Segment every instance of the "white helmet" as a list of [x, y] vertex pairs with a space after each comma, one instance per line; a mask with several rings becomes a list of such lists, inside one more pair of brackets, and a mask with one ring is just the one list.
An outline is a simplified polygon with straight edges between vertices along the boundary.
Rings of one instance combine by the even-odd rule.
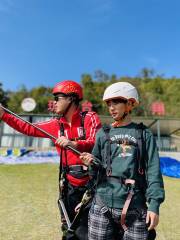
[[106, 88], [106, 89], [103, 96], [103, 101], [107, 101], [111, 99], [118, 98], [123, 98], [128, 100], [132, 100], [135, 104], [135, 105], [139, 104], [139, 100], [138, 93], [135, 87], [131, 84], [127, 82], [119, 82], [115, 83]]

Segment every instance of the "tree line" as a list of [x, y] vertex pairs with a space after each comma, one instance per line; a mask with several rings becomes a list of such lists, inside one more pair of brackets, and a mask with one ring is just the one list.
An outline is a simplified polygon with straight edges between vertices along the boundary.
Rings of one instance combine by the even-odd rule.
[[[83, 101], [89, 100], [93, 105], [93, 110], [102, 115], [108, 115], [107, 109], [105, 105], [102, 101], [103, 94], [106, 87], [115, 82], [120, 81], [126, 81], [132, 83], [137, 89], [139, 93], [140, 97], [140, 105], [134, 110], [132, 114], [138, 116], [152, 116], [151, 108], [151, 104], [156, 101], [160, 101], [164, 103], [165, 109], [165, 117], [180, 117], [180, 79], [175, 77], [166, 78], [162, 75], [157, 75], [154, 71], [150, 69], [144, 68], [138, 76], [133, 77], [125, 76], [121, 77], [117, 77], [115, 74], [109, 75], [100, 70], [95, 71], [94, 75], [84, 73], [81, 78], [80, 83], [83, 87], [84, 97]], [[34, 98], [37, 104], [35, 109], [32, 113], [44, 114], [48, 113], [48, 101], [53, 100], [52, 91], [51, 87], [40, 86], [29, 90], [24, 86], [20, 87], [20, 89], [16, 91], [4, 91], [2, 82], [0, 84], [0, 93], [1, 103], [6, 106], [11, 110], [15, 112], [20, 114], [24, 113], [21, 107], [21, 103], [24, 98], [29, 97]]]

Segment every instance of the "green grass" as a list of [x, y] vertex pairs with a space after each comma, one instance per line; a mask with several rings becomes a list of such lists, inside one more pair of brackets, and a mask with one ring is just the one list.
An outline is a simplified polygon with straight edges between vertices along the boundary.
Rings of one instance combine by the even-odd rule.
[[0, 229], [0, 240], [56, 240], [60, 239], [59, 226], [60, 219], [57, 205], [58, 189], [58, 166], [51, 164], [42, 164], [38, 165], [1, 165], [0, 168]]
[[158, 236], [157, 240], [180, 240], [180, 219], [179, 221], [180, 215], [180, 179], [171, 178], [167, 177], [164, 177], [165, 189], [166, 193], [166, 197], [165, 201], [162, 205], [160, 211], [160, 222], [157, 229]]
[[[60, 239], [60, 229], [59, 231], [60, 219], [57, 205], [58, 189], [58, 165], [54, 164], [39, 164], [35, 165], [0, 165], [0, 240], [56, 240]], [[165, 177], [164, 178], [166, 193], [166, 201], [162, 206], [160, 212], [160, 223], [157, 229], [157, 233], [158, 235], [157, 240], [180, 240], [180, 226], [179, 222], [180, 208], [180, 179], [176, 179]]]

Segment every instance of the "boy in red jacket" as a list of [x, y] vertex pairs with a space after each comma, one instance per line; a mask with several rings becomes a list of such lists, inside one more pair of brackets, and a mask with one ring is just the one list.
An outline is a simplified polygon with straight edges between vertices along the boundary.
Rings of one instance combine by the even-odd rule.
[[[54, 102], [54, 112], [60, 116], [58, 118], [54, 118], [47, 121], [40, 122], [33, 124], [35, 125], [57, 138], [57, 141], [53, 140], [57, 150], [60, 155], [61, 163], [60, 169], [61, 169], [60, 175], [63, 176], [63, 182], [65, 182], [63, 189], [64, 203], [71, 222], [75, 215], [75, 207], [82, 197], [86, 189], [86, 185], [89, 179], [88, 172], [82, 161], [77, 154], [66, 148], [68, 145], [82, 152], [91, 152], [94, 145], [96, 132], [101, 126], [100, 120], [98, 116], [95, 112], [88, 112], [85, 114], [79, 110], [79, 103], [83, 97], [82, 87], [78, 83], [68, 80], [60, 82], [53, 88]], [[34, 127], [12, 115], [6, 112], [0, 107], [0, 118], [10, 126], [20, 132], [30, 136], [47, 138], [47, 136]], [[62, 215], [62, 229], [64, 229], [64, 220]]]

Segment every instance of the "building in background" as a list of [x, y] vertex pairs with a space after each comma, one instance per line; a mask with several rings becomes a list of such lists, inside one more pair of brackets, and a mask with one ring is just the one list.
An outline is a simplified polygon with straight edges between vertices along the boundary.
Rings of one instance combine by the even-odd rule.
[[[173, 119], [163, 118], [160, 116], [155, 117], [144, 118], [140, 117], [133, 117], [133, 121], [138, 123], [142, 122], [151, 129], [157, 141], [157, 145], [161, 151], [180, 151], [180, 137], [176, 134], [180, 129], [180, 119]], [[47, 149], [53, 147], [53, 142], [49, 139], [43, 138], [31, 137], [24, 135], [18, 132], [3, 122], [0, 122], [0, 148], [24, 148], [22, 147], [37, 149]], [[44, 115], [27, 114], [21, 115], [24, 119], [30, 122], [37, 122], [41, 121], [48, 120], [54, 116], [50, 115]], [[107, 116], [100, 115], [102, 123], [109, 123], [112, 121], [111, 117]]]

